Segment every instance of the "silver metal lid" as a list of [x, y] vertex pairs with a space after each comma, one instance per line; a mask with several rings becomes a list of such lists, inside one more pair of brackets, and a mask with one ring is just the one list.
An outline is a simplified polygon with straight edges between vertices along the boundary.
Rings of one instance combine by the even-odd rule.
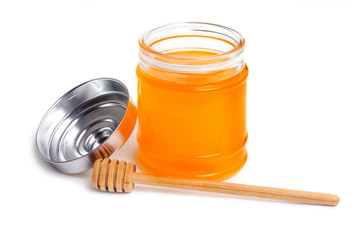
[[100, 158], [109, 157], [114, 151], [118, 149], [124, 144], [131, 134], [136, 124], [137, 114], [136, 108], [131, 99], [128, 91], [125, 85], [121, 82], [115, 79], [109, 78], [99, 78], [84, 83], [71, 90], [61, 97], [47, 112], [43, 118], [38, 128], [36, 138], [36, 142], [38, 150], [42, 156], [58, 170], [64, 173], [78, 173], [90, 169], [96, 159]]

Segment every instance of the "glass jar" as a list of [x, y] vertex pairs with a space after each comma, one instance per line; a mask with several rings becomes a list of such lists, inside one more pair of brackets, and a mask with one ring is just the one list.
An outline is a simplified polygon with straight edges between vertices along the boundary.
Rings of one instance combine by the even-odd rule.
[[241, 169], [247, 160], [246, 144], [247, 140], [246, 119], [246, 80], [248, 73], [247, 65], [243, 62], [244, 39], [240, 34], [232, 29], [218, 25], [206, 23], [194, 23], [190, 22], [169, 24], [152, 30], [142, 35], [139, 40], [140, 50], [140, 62], [137, 67], [138, 87], [138, 141], [139, 145], [138, 158], [138, 164], [143, 171], [153, 174], [172, 177], [220, 180], [229, 178]]

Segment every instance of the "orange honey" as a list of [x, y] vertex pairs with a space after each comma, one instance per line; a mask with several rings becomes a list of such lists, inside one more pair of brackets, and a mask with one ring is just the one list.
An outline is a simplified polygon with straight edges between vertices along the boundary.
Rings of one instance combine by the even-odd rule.
[[139, 124], [138, 141], [139, 145], [138, 158], [138, 164], [143, 171], [158, 175], [186, 178], [194, 178], [218, 180], [229, 178], [242, 168], [247, 159], [246, 143], [247, 139], [246, 120], [246, 79], [249, 71], [243, 60], [243, 51], [244, 41], [241, 35], [231, 29], [217, 25], [201, 23], [178, 23], [168, 25], [151, 31], [143, 35], [140, 39], [140, 62], [137, 68], [138, 84], [138, 116]]

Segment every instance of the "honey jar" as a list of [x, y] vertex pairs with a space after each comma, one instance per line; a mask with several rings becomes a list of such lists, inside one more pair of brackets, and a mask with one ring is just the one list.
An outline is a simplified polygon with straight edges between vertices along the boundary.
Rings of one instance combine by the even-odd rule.
[[185, 23], [175, 23], [156, 28], [143, 34], [139, 40], [140, 49], [139, 53], [140, 61], [137, 67], [138, 87], [138, 125], [139, 129], [137, 138], [139, 143], [138, 164], [143, 171], [156, 175], [171, 176], [181, 178], [189, 178], [221, 180], [231, 177], [243, 167], [247, 159], [246, 141], [248, 136], [246, 128], [246, 81], [248, 73], [248, 68], [243, 59], [244, 46], [245, 42], [241, 34], [230, 28], [214, 24], [189, 22]]

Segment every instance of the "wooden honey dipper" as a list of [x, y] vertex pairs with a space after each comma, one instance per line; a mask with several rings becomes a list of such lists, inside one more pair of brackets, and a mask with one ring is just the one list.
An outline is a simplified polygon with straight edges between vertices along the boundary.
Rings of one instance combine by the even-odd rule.
[[228, 194], [259, 198], [281, 200], [291, 202], [311, 204], [335, 206], [339, 203], [339, 196], [332, 194], [304, 191], [276, 188], [240, 184], [202, 180], [179, 179], [166, 177], [155, 176], [143, 173], [136, 172], [136, 165], [130, 162], [120, 161], [116, 159], [104, 158], [106, 159], [99, 159], [95, 161], [92, 174], [92, 183], [95, 188], [103, 191], [116, 192], [130, 192], [133, 190], [135, 183], [157, 186], [200, 191]]

